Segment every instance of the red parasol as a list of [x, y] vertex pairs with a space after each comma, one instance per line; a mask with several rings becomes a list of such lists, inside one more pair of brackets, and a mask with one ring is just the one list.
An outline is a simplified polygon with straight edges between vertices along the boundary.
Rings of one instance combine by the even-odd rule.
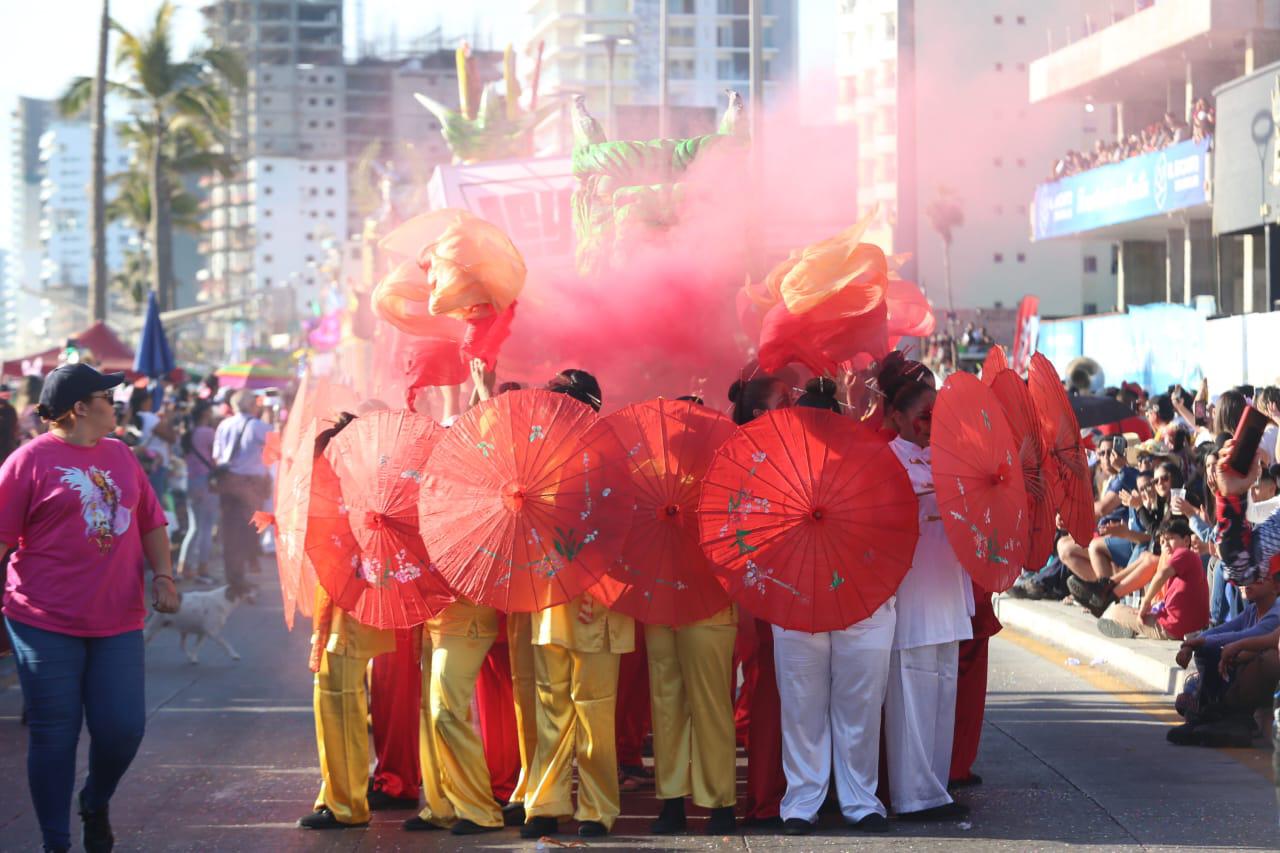
[[957, 373], [949, 376], [935, 403], [930, 441], [934, 481], [943, 527], [954, 552], [975, 583], [994, 593], [1011, 587], [1026, 562], [1030, 524], [1026, 492], [1016, 443], [995, 394], [973, 374]]
[[274, 520], [276, 531], [276, 547], [275, 554], [281, 586], [285, 623], [289, 630], [293, 629], [295, 610], [308, 617], [312, 614], [314, 592], [317, 581], [314, 569], [304, 550], [312, 484], [312, 450], [320, 423], [314, 420], [302, 432], [296, 443], [299, 449], [292, 458], [284, 459], [277, 477]]
[[702, 546], [730, 594], [755, 616], [788, 629], [816, 632], [842, 629], [867, 617], [894, 593], [910, 567], [918, 536], [918, 504], [907, 474], [883, 437], [864, 425], [828, 412], [803, 408], [790, 408], [770, 412], [743, 427], [719, 449], [707, 473], [698, 507]]
[[336, 606], [366, 624], [382, 628], [411, 628], [439, 612], [455, 598], [430, 561], [418, 530], [418, 496], [428, 456], [439, 437], [440, 429], [430, 418], [403, 411], [373, 411], [355, 420], [331, 441], [322, 459], [315, 461], [304, 549], [313, 564], [319, 581]]
[[1086, 545], [1092, 539], [1095, 527], [1093, 496], [1086, 453], [1081, 443], [1078, 423], [1055, 368], [1042, 353], [1034, 353], [1031, 358], [1028, 376], [1028, 386], [1035, 404], [1046, 451], [1050, 459], [1050, 484], [1057, 487], [1051, 492], [1056, 498], [1055, 509], [1062, 517], [1066, 530], [1079, 545]]
[[605, 418], [626, 449], [634, 493], [634, 518], [620, 557], [592, 592], [611, 607], [644, 623], [678, 626], [709, 617], [730, 603], [700, 547], [696, 512], [702, 481], [717, 449], [737, 431], [734, 423], [725, 416], [693, 402], [658, 399], [625, 407]]
[[1043, 566], [1052, 552], [1056, 532], [1055, 513], [1052, 495], [1058, 492], [1053, 467], [1046, 451], [1035, 406], [1026, 383], [1013, 370], [1002, 370], [988, 383], [1000, 404], [1015, 441], [1023, 471], [1028, 500], [1028, 510], [1031, 524], [1028, 540], [1028, 552], [1025, 567], [1033, 570]]
[[932, 307], [927, 298], [916, 284], [902, 279], [891, 279], [888, 283], [886, 298], [888, 309], [888, 329], [890, 337], [926, 337], [934, 333], [936, 326], [936, 319]]
[[981, 380], [990, 387], [997, 374], [1010, 369], [1004, 350], [1001, 346], [997, 345], [990, 349], [982, 365], [981, 372]]
[[510, 612], [533, 612], [567, 601], [598, 582], [620, 552], [632, 519], [632, 501], [625, 452], [613, 430], [589, 407], [567, 396], [540, 389], [508, 392], [471, 408], [447, 432], [431, 456], [431, 474], [421, 491], [419, 516], [422, 536], [442, 575], [460, 596]]

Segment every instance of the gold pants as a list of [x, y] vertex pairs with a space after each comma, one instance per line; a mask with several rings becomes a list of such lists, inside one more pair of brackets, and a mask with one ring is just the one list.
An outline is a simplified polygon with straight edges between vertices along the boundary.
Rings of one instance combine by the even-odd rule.
[[656, 796], [664, 800], [692, 795], [693, 802], [702, 808], [732, 807], [736, 801], [736, 748], [732, 698], [732, 660], [737, 628], [736, 624], [694, 625], [677, 628], [655, 625], [645, 625], [652, 713]]
[[346, 656], [326, 651], [321, 657], [320, 668], [314, 679], [313, 701], [317, 746], [323, 783], [315, 803], [317, 811], [321, 806], [329, 808], [340, 823], [365, 824], [370, 818], [367, 796], [369, 770], [368, 709], [365, 688], [365, 674], [369, 660], [367, 656]]
[[[562, 817], [572, 813], [576, 821], [597, 821], [610, 828], [620, 812], [615, 733], [615, 717], [619, 655], [611, 652], [580, 652], [553, 645], [533, 646], [537, 696], [536, 713], [538, 738], [525, 801], [527, 819], [538, 816]], [[573, 812], [571, 800], [571, 773], [575, 757], [578, 769], [578, 809]]]
[[517, 783], [510, 797], [510, 802], [525, 802], [538, 734], [536, 714], [537, 694], [534, 666], [530, 616], [524, 613], [510, 613], [507, 617], [508, 647], [521, 767]]
[[419, 747], [425, 805], [418, 817], [441, 826], [449, 826], [461, 818], [482, 826], [499, 827], [503, 825], [502, 815], [493, 798], [490, 777], [481, 740], [472, 725], [470, 711], [479, 671], [493, 642], [493, 638], [423, 634], [423, 698], [420, 716]]

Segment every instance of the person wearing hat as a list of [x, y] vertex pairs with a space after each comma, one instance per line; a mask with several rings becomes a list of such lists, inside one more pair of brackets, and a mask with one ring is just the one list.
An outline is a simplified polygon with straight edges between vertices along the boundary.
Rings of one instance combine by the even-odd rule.
[[165, 516], [145, 473], [128, 445], [109, 437], [116, 425], [111, 390], [123, 382], [124, 374], [103, 374], [84, 363], [57, 367], [45, 381], [37, 411], [50, 430], [17, 449], [0, 467], [0, 552], [14, 547], [3, 604], [29, 719], [28, 781], [47, 851], [70, 849], [70, 808], [75, 780], [77, 744], [82, 721], [87, 722], [91, 743], [87, 778], [77, 797], [86, 851], [111, 850], [114, 840], [108, 816], [108, 802], [140, 746], [145, 726], [143, 630], [144, 618], [144, 562], [154, 575], [152, 605], [158, 612], [176, 613], [180, 601], [172, 573]]

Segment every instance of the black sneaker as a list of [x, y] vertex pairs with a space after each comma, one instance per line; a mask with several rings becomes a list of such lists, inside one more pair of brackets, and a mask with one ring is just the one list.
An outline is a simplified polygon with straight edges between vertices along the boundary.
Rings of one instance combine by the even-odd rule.
[[874, 812], [872, 812], [861, 819], [851, 824], [852, 828], [858, 831], [873, 833], [884, 833], [890, 831], [890, 824], [886, 817]]
[[418, 831], [438, 831], [448, 828], [438, 824], [425, 820], [419, 816], [415, 816], [402, 822], [402, 830], [414, 832]]
[[480, 825], [468, 819], [459, 819], [450, 829], [451, 834], [459, 836], [480, 834], [499, 831], [504, 827], [500, 826], [488, 826]]
[[656, 835], [666, 835], [684, 831], [687, 827], [687, 822], [684, 797], [665, 799], [658, 818], [651, 824], [650, 833]]
[[711, 808], [709, 821], [706, 830], [707, 835], [730, 835], [736, 833], [737, 827], [734, 806]]
[[1171, 744], [1183, 746], [1192, 746], [1201, 745], [1200, 736], [1196, 733], [1197, 725], [1189, 721], [1169, 729], [1166, 733], [1166, 740]]
[[298, 820], [296, 825], [301, 828], [315, 830], [325, 830], [368, 827], [368, 821], [360, 823], [346, 823], [339, 821], [330, 809], [322, 806], [320, 809]]
[[88, 810], [84, 804], [84, 790], [79, 794], [79, 813], [83, 823], [82, 842], [86, 853], [108, 853], [114, 848], [114, 838], [109, 820], [108, 807], [104, 806], [96, 810]]
[[367, 796], [368, 806], [371, 811], [418, 810], [419, 802], [416, 797], [412, 799], [395, 797], [380, 789], [370, 788]]
[[505, 826], [522, 826], [525, 822], [525, 810], [523, 802], [512, 802], [505, 805], [501, 809]]
[[559, 833], [558, 821], [556, 817], [538, 816], [527, 820], [520, 830], [520, 837], [524, 839], [536, 839], [546, 835], [554, 835]]
[[1205, 723], [1197, 726], [1195, 732], [1200, 739], [1201, 744], [1213, 748], [1246, 748], [1251, 746], [1254, 735], [1254, 723], [1251, 716], [1233, 715], [1214, 722]]
[[602, 822], [594, 821], [583, 821], [579, 823], [577, 834], [580, 837], [602, 837], [608, 835], [609, 830]]
[[790, 818], [783, 821], [783, 831], [785, 835], [796, 836], [812, 834], [814, 828], [814, 824], [806, 820], [799, 818]]
[[968, 817], [970, 810], [968, 806], [953, 801], [953, 802], [930, 808], [912, 812], [898, 813], [897, 817], [902, 821], [918, 822], [961, 820]]
[[1066, 581], [1068, 589], [1074, 599], [1092, 613], [1097, 618], [1101, 618], [1114, 599], [1110, 593], [1111, 586], [1104, 582], [1087, 582], [1072, 574]]

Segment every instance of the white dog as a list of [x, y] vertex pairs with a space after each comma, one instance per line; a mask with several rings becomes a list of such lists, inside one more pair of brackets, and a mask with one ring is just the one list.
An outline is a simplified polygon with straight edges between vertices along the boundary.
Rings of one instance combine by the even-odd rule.
[[[167, 628], [175, 629], [180, 635], [180, 646], [192, 665], [198, 663], [198, 650], [206, 638], [211, 638], [223, 648], [232, 660], [240, 660], [240, 656], [221, 634], [229, 615], [241, 600], [252, 598], [252, 593], [235, 593], [228, 585], [204, 591], [189, 591], [182, 594], [179, 612], [172, 614], [154, 613], [146, 625], [143, 643], [149, 643], [156, 634]], [[187, 635], [194, 635], [196, 640], [193, 648], [187, 649]]]

